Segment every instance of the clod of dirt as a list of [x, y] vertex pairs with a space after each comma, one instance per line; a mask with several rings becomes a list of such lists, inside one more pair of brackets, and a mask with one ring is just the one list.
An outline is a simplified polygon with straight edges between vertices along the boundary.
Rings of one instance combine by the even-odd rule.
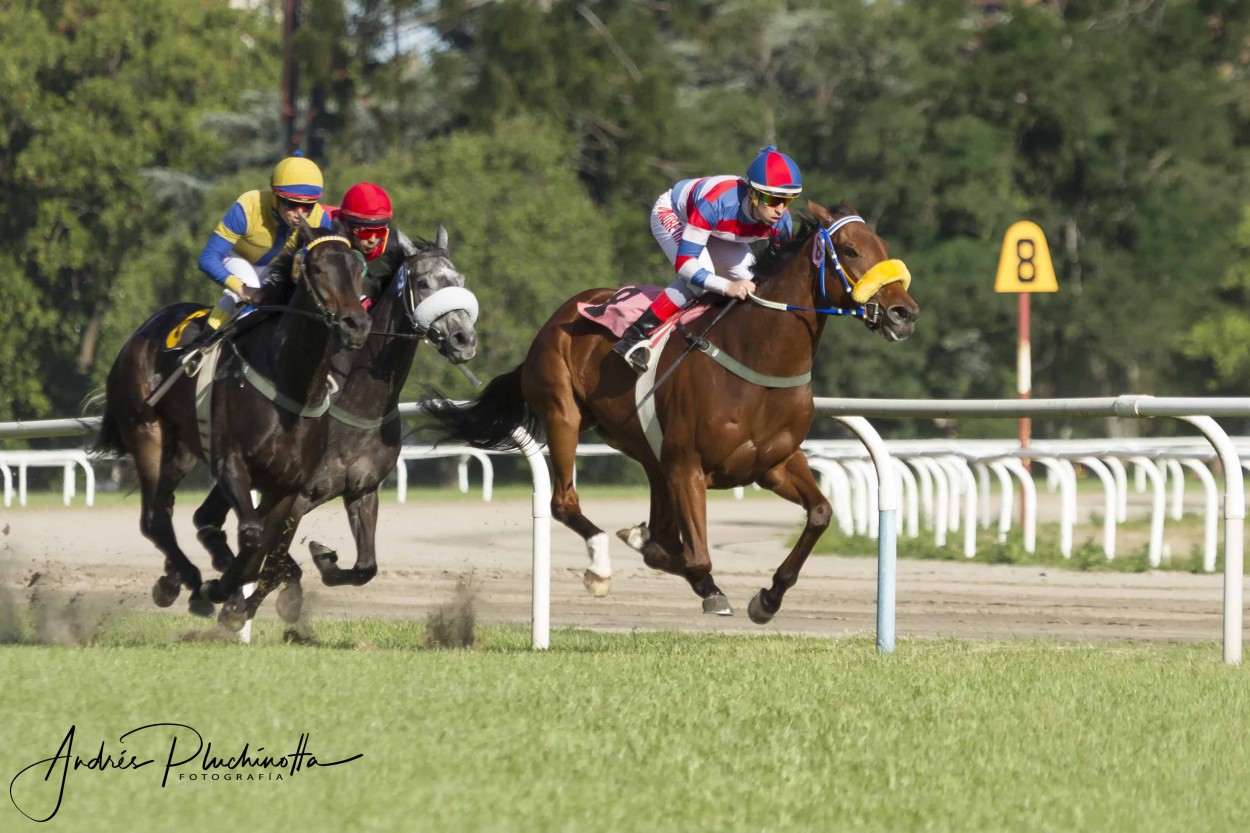
[[474, 601], [478, 588], [473, 582], [471, 576], [462, 578], [458, 581], [452, 601], [441, 606], [427, 616], [426, 639], [427, 647], [437, 649], [467, 648], [474, 646], [476, 639], [475, 628], [476, 620]]

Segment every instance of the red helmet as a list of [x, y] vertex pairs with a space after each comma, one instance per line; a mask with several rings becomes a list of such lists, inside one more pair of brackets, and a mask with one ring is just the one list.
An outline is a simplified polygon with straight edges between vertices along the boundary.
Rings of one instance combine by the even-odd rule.
[[394, 217], [390, 198], [382, 188], [370, 182], [361, 182], [351, 187], [344, 195], [339, 213], [347, 222], [357, 225], [386, 225]]

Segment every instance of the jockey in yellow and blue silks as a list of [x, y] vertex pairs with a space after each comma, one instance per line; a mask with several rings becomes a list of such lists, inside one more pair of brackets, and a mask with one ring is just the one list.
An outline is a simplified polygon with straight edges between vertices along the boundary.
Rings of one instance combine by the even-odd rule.
[[265, 267], [278, 255], [294, 247], [293, 231], [305, 218], [313, 228], [331, 228], [331, 219], [318, 202], [323, 194], [323, 173], [312, 160], [296, 155], [282, 160], [274, 169], [268, 191], [253, 190], [241, 195], [222, 218], [199, 257], [198, 265], [211, 279], [225, 288], [222, 298], [208, 318], [209, 326], [214, 329], [235, 314], [241, 302], [246, 305], [261, 303], [260, 288]]
[[747, 169], [746, 176], [716, 176], [680, 181], [658, 197], [651, 215], [652, 233], [680, 277], [660, 295], [612, 348], [639, 372], [645, 372], [651, 359], [647, 338], [685, 304], [709, 290], [741, 300], [756, 289], [751, 279], [754, 259], [749, 243], [762, 240], [785, 242], [793, 233], [788, 204], [802, 192], [801, 172], [793, 160], [772, 145], [763, 148]]

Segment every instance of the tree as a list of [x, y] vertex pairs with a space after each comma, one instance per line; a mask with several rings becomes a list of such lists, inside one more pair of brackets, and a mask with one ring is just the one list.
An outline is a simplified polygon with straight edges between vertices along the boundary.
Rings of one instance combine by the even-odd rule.
[[84, 0], [68, 5], [16, 0], [0, 8], [0, 46], [6, 57], [6, 70], [0, 77], [0, 247], [4, 291], [27, 315], [0, 333], [0, 356], [20, 357], [0, 367], [0, 413], [28, 417], [75, 411], [98, 357], [99, 337], [111, 307], [113, 286], [152, 237], [178, 220], [151, 208], [144, 171], [155, 167], [197, 171], [222, 151], [217, 139], [196, 126], [204, 107], [228, 105], [239, 95], [239, 67], [249, 67], [256, 85], [270, 85], [276, 77], [272, 50], [263, 46], [269, 35], [266, 20], [219, 2], [170, 4], [154, 0]]

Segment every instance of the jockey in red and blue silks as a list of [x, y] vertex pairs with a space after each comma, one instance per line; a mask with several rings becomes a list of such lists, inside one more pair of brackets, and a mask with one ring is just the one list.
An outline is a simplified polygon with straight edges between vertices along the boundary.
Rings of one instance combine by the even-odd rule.
[[222, 218], [199, 257], [198, 265], [212, 280], [225, 288], [222, 298], [208, 317], [209, 328], [215, 329], [234, 314], [241, 305], [260, 303], [260, 290], [264, 269], [278, 254], [291, 251], [294, 246], [293, 230], [305, 219], [315, 228], [331, 228], [331, 219], [318, 202], [323, 194], [323, 176], [318, 166], [311, 160], [298, 155], [282, 159], [274, 169], [268, 191], [253, 190], [241, 195]]
[[685, 304], [708, 290], [742, 300], [755, 290], [751, 270], [754, 260], [749, 244], [763, 239], [782, 243], [793, 235], [788, 205], [802, 190], [801, 173], [793, 160], [770, 145], [762, 149], [743, 177], [717, 176], [681, 181], [658, 197], [651, 214], [651, 231], [680, 277], [668, 287], [612, 348], [640, 373], [646, 371], [651, 355], [646, 343], [651, 333]]

